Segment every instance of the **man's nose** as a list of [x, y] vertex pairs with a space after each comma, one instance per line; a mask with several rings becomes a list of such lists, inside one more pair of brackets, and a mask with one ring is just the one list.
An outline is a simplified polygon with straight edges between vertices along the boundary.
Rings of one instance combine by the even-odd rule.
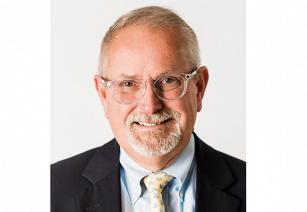
[[143, 97], [138, 104], [140, 108], [145, 114], [150, 115], [154, 114], [161, 110], [163, 106], [162, 100], [159, 99], [155, 94], [154, 89], [150, 83], [147, 83], [144, 96]]

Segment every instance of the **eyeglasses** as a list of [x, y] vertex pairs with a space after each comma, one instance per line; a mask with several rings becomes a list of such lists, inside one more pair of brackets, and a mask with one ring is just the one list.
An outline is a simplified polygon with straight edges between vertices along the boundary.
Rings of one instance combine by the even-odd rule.
[[[187, 89], [187, 85], [188, 81], [197, 75], [199, 69], [195, 68], [191, 73], [184, 74], [186, 73], [176, 74], [164, 74], [158, 77], [156, 80], [152, 81], [151, 85], [156, 96], [160, 99], [164, 101], [172, 101], [180, 98], [185, 95]], [[118, 79], [110, 81], [106, 80], [101, 77], [102, 85], [110, 90], [112, 96], [118, 103], [123, 104], [129, 104], [138, 103], [143, 97], [146, 91], [146, 81], [141, 79], [142, 80], [134, 79]]]

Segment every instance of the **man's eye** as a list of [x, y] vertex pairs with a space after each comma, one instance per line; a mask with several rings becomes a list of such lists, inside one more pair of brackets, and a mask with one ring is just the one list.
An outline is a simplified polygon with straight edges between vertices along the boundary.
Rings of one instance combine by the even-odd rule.
[[125, 80], [121, 82], [120, 85], [122, 87], [132, 87], [136, 85], [136, 82], [132, 80]]
[[162, 79], [161, 82], [163, 84], [170, 84], [176, 82], [176, 78], [174, 77], [166, 77]]

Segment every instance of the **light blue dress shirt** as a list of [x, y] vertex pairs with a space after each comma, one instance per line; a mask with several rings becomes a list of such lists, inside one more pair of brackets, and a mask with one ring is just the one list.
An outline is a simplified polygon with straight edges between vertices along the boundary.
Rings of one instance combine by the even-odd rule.
[[[171, 165], [165, 169], [161, 170], [174, 177], [165, 187], [163, 190], [163, 199], [165, 206], [167, 212], [194, 212], [195, 210], [196, 175], [196, 165], [194, 156], [195, 152], [195, 145], [194, 136], [192, 135], [189, 143], [183, 151]], [[138, 164], [120, 147], [120, 155], [119, 159], [121, 164], [120, 174], [121, 186], [121, 194], [122, 212], [139, 212], [150, 211], [150, 199], [148, 191], [142, 181], [143, 178], [152, 172], [145, 169]]]

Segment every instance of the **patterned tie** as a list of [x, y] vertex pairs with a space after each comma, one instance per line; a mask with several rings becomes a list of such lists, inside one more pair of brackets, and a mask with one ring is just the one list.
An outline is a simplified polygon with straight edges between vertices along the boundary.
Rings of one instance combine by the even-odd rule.
[[168, 175], [164, 172], [155, 172], [157, 173], [152, 173], [145, 177], [144, 179], [144, 183], [146, 187], [149, 192], [150, 196], [150, 211], [153, 212], [165, 212], [165, 208], [163, 202], [162, 195], [162, 191], [164, 187], [173, 177], [169, 175]]

